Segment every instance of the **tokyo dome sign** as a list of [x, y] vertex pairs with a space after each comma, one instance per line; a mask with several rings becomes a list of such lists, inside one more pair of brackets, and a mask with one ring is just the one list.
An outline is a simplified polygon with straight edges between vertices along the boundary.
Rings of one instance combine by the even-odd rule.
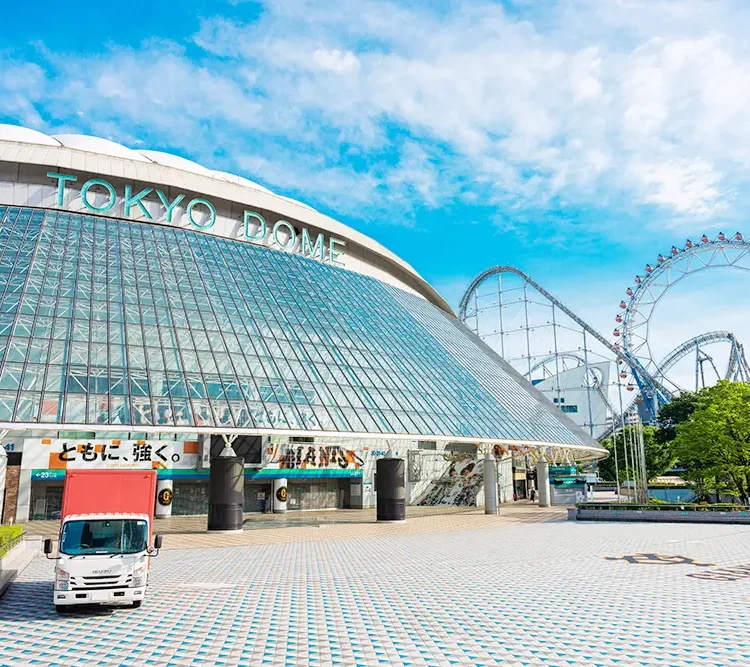
[[[211, 230], [218, 222], [229, 223], [232, 228], [236, 228], [238, 220], [228, 220], [217, 214], [216, 208], [208, 199], [201, 197], [188, 198], [183, 194], [178, 194], [171, 199], [160, 188], [146, 187], [135, 193], [132, 185], [128, 184], [119, 192], [113, 184], [103, 178], [94, 178], [84, 181], [80, 189], [80, 199], [84, 209], [97, 214], [112, 214], [115, 208], [126, 218], [145, 218], [150, 221], [178, 225], [180, 217], [185, 216], [190, 226], [201, 231]], [[339, 259], [343, 254], [344, 241], [333, 237], [326, 238], [323, 233], [317, 233], [314, 239], [307, 228], [297, 228], [291, 223], [283, 219], [271, 224], [258, 212], [245, 209], [237, 238], [258, 244], [273, 246], [323, 262], [328, 261], [333, 264], [344, 264]], [[57, 181], [56, 205], [64, 209], [71, 189], [67, 185], [80, 179], [75, 175], [48, 171], [47, 176]]]

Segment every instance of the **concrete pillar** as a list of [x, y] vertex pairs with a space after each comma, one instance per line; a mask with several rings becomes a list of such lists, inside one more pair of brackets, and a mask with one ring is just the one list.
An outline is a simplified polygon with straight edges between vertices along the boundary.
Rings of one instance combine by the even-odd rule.
[[394, 458], [388, 457], [378, 459], [376, 464], [377, 486], [377, 521], [404, 521], [406, 517], [405, 463], [403, 459]]
[[348, 506], [351, 509], [363, 509], [363, 482], [362, 478], [350, 478], [349, 483]]
[[485, 498], [485, 514], [497, 514], [498, 510], [498, 493], [497, 474], [496, 461], [494, 455], [489, 452], [485, 454], [483, 475]]
[[545, 460], [540, 460], [537, 464], [537, 481], [539, 501], [539, 507], [549, 507], [551, 497], [549, 479], [549, 463]]
[[242, 457], [233, 456], [234, 451], [228, 446], [220, 456], [211, 460], [209, 475], [209, 500], [208, 531], [240, 532], [243, 527], [244, 491], [244, 461]]
[[16, 522], [24, 522], [28, 521], [30, 517], [31, 491], [31, 477], [32, 473], [31, 469], [25, 469], [21, 468], [18, 485], [18, 492], [16, 508]]
[[273, 480], [273, 513], [285, 513], [287, 510], [287, 502], [288, 490], [287, 485], [288, 481], [287, 478], [278, 478]]
[[157, 481], [155, 512], [155, 518], [166, 518], [171, 517], [172, 513], [173, 487], [173, 480], [169, 479], [159, 479]]

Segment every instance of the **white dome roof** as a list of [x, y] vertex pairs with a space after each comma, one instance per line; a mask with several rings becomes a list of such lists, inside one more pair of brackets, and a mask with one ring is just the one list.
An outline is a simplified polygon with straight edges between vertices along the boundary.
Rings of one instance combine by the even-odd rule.
[[154, 164], [212, 178], [275, 196], [283, 200], [317, 213], [313, 207], [291, 198], [278, 195], [271, 190], [243, 177], [223, 171], [209, 169], [191, 160], [166, 152], [150, 150], [135, 150], [110, 140], [82, 134], [62, 134], [50, 136], [36, 130], [16, 125], [0, 124], [0, 141], [16, 142], [67, 148], [144, 163]]
[[63, 146], [93, 153], [143, 162], [151, 162], [146, 158], [138, 152], [128, 148], [118, 143], [105, 139], [86, 135], [72, 134], [63, 134], [59, 135], [53, 135], [53, 138], [58, 140]]
[[213, 176], [212, 171], [195, 162], [176, 155], [159, 151], [147, 150], [138, 151], [141, 156], [144, 156], [151, 161], [162, 166], [170, 167], [179, 169], [204, 176]]
[[20, 126], [7, 124], [0, 124], [0, 140], [12, 142], [25, 143], [53, 146], [61, 146], [60, 142], [39, 131]]
[[212, 173], [213, 176], [234, 184], [271, 194], [275, 194], [272, 191], [246, 178], [222, 171], [213, 170]]
[[276, 195], [281, 199], [296, 205], [303, 207], [312, 211], [317, 211], [314, 208], [298, 200], [280, 195]]

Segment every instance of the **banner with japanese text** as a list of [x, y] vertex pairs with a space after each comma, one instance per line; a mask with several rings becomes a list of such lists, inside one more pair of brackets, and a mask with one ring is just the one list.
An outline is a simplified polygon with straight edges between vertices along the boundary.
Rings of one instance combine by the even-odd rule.
[[70, 469], [179, 469], [193, 469], [197, 467], [198, 459], [198, 443], [189, 441], [134, 440], [62, 439], [41, 438], [43, 439], [25, 439], [23, 447], [22, 468], [35, 470], [62, 471]]

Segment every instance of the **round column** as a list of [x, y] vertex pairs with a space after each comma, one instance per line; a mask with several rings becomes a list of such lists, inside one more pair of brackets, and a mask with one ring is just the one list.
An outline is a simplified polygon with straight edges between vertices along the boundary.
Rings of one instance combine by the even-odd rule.
[[171, 517], [172, 513], [173, 487], [173, 480], [169, 479], [162, 479], [158, 478], [157, 482], [155, 512], [155, 518], [166, 518]]
[[243, 526], [244, 488], [244, 458], [235, 456], [224, 456], [211, 459], [209, 475], [209, 498], [208, 531], [241, 531]]
[[540, 460], [537, 464], [537, 481], [539, 501], [539, 507], [550, 507], [550, 501], [549, 466], [548, 462], [544, 460]]
[[406, 515], [405, 463], [402, 458], [379, 458], [376, 464], [377, 486], [377, 521], [405, 521]]
[[494, 455], [488, 452], [485, 456], [483, 474], [484, 482], [485, 504], [485, 514], [497, 514], [498, 510], [498, 489], [496, 461]]
[[287, 509], [288, 486], [287, 485], [288, 481], [287, 478], [278, 478], [273, 480], [273, 513], [285, 513]]

